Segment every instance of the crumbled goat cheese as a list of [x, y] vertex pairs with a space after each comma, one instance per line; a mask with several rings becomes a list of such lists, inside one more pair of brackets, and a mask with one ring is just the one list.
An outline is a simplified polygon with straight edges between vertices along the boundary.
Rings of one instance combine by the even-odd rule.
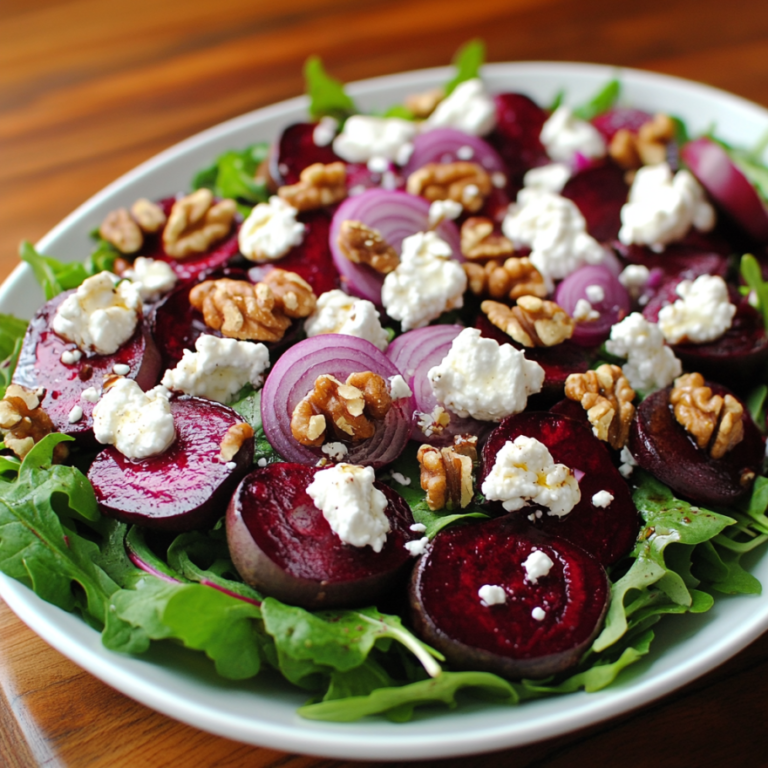
[[587, 299], [581, 298], [577, 300], [571, 318], [577, 322], [588, 322], [596, 320], [600, 318], [600, 313], [593, 309], [592, 304]]
[[596, 285], [588, 285], [585, 290], [587, 299], [593, 304], [602, 302], [605, 298], [605, 292], [603, 287], [595, 284]]
[[592, 503], [595, 507], [606, 508], [614, 501], [614, 497], [610, 492], [603, 490], [596, 493], [592, 496]]
[[68, 421], [70, 424], [74, 424], [80, 421], [83, 417], [83, 410], [81, 406], [75, 405], [70, 411], [68, 415]]
[[731, 326], [737, 307], [730, 302], [728, 288], [722, 277], [713, 275], [702, 275], [693, 280], [683, 280], [674, 288], [680, 299], [660, 310], [658, 318], [658, 325], [668, 343], [675, 344], [685, 341], [699, 344], [715, 340], [724, 334]]
[[506, 602], [506, 594], [503, 588], [497, 585], [483, 585], [477, 592], [483, 606], [489, 607], [494, 605], [505, 604]]
[[426, 549], [426, 548], [429, 543], [428, 537], [423, 537], [417, 540], [406, 542], [404, 546], [409, 551], [410, 555], [416, 557], [422, 555]]
[[619, 467], [619, 472], [625, 479], [629, 479], [632, 474], [635, 467], [638, 466], [636, 461], [627, 447], [626, 446], [621, 449], [620, 458], [621, 464]]
[[389, 378], [389, 392], [392, 400], [396, 400], [412, 396], [413, 393], [411, 389], [400, 374], [397, 374]]
[[561, 192], [571, 175], [571, 169], [567, 164], [561, 163], [552, 163], [531, 169], [524, 174], [523, 182], [525, 187], [538, 189], [544, 191], [548, 191], [557, 194]]
[[207, 334], [202, 334], [195, 343], [196, 352], [184, 350], [182, 359], [175, 368], [166, 371], [161, 383], [170, 390], [203, 397], [227, 404], [248, 382], [257, 388], [262, 382], [263, 374], [269, 365], [269, 352], [263, 344], [226, 338], [220, 338]]
[[295, 219], [299, 211], [277, 195], [272, 196], [267, 203], [261, 203], [255, 206], [239, 231], [238, 238], [240, 252], [248, 259], [255, 262], [266, 262], [276, 260], [287, 254], [290, 249], [303, 241], [305, 225]]
[[387, 332], [382, 329], [379, 314], [372, 302], [350, 296], [339, 289], [335, 289], [319, 295], [315, 311], [305, 321], [304, 328], [308, 337], [331, 333], [354, 336], [369, 341], [382, 351], [388, 346], [389, 340]]
[[130, 365], [118, 363], [113, 366], [113, 373], [120, 376], [126, 376], [130, 371]]
[[540, 550], [533, 550], [523, 564], [526, 574], [526, 580], [533, 584], [537, 584], [539, 578], [546, 577], [549, 573], [554, 564], [548, 555]]
[[162, 453], [173, 443], [176, 433], [169, 401], [170, 392], [161, 385], [145, 393], [134, 380], [121, 378], [108, 388], [93, 410], [93, 425], [95, 438], [99, 443], [112, 445], [127, 458], [142, 459]]
[[472, 135], [483, 136], [491, 132], [496, 124], [496, 107], [492, 97], [488, 93], [482, 81], [478, 78], [473, 78], [457, 85], [453, 92], [439, 103], [432, 114], [427, 119], [425, 125], [426, 129], [442, 127], [450, 127], [458, 129]]
[[532, 188], [523, 188], [518, 195], [516, 203], [510, 206], [502, 224], [503, 233], [518, 247], [531, 247], [530, 260], [548, 281], [563, 279], [586, 264], [599, 264], [605, 259], [605, 252], [602, 246], [586, 232], [586, 220], [572, 201], [554, 193]]
[[466, 328], [454, 340], [450, 350], [441, 363], [427, 371], [435, 398], [446, 408], [461, 417], [470, 417], [486, 421], [498, 421], [509, 415], [519, 413], [525, 409], [528, 396], [540, 391], [544, 380], [544, 371], [538, 363], [526, 359], [523, 352], [519, 351], [509, 344], [498, 344], [495, 340], [481, 337], [480, 330]]
[[129, 279], [136, 284], [144, 302], [155, 302], [164, 294], [174, 288], [178, 279], [176, 274], [168, 263], [164, 261], [138, 256], [131, 267], [123, 272], [122, 276]]
[[547, 508], [549, 515], [561, 517], [569, 513], [580, 500], [581, 492], [573, 471], [565, 465], [555, 463], [547, 447], [535, 438], [519, 435], [514, 441], [507, 441], [498, 453], [492, 468], [482, 485], [482, 492], [487, 499], [501, 501], [504, 509], [508, 511], [520, 510], [530, 502]]
[[323, 116], [316, 125], [313, 131], [313, 141], [316, 146], [329, 146], [334, 139], [337, 133], [339, 123], [335, 118], [328, 116]]
[[415, 523], [408, 527], [411, 531], [416, 532], [422, 533], [426, 531], [426, 526], [423, 524], [419, 523]]
[[631, 264], [623, 269], [619, 276], [619, 282], [625, 287], [632, 298], [637, 299], [640, 295], [647, 284], [650, 276], [650, 271], [647, 266], [640, 264]]
[[474, 157], [475, 151], [473, 147], [466, 145], [460, 147], [456, 152], [456, 156], [458, 160], [466, 161], [470, 161]]
[[621, 367], [632, 388], [646, 393], [667, 386], [682, 373], [682, 366], [672, 350], [665, 344], [664, 335], [659, 327], [645, 319], [641, 313], [634, 312], [612, 327], [609, 340], [605, 341], [608, 353], [627, 359], [627, 363]]
[[258, 468], [263, 468], [267, 466], [268, 462], [266, 458], [263, 457], [258, 459], [257, 464]]
[[328, 457], [336, 461], [343, 459], [348, 454], [348, 448], [344, 443], [338, 442], [329, 442], [322, 445], [321, 450]]
[[[411, 483], [411, 478], [405, 476], [399, 472], [392, 472], [391, 476], [394, 481], [401, 485], [405, 486], [409, 486]], [[411, 530], [414, 530], [413, 526], [411, 526]], [[426, 528], [423, 529], [426, 530]]]
[[359, 163], [367, 163], [374, 158], [380, 158], [389, 161], [397, 161], [401, 159], [400, 154], [404, 146], [410, 144], [417, 134], [418, 126], [412, 121], [396, 118], [389, 118], [359, 115], [353, 115], [345, 121], [342, 131], [333, 141], [333, 149], [337, 155], [348, 162]]
[[72, 365], [78, 362], [82, 357], [82, 353], [78, 348], [73, 350], [65, 350], [62, 354], [60, 359], [63, 364]]
[[606, 153], [606, 144], [600, 132], [591, 124], [575, 116], [570, 108], [561, 105], [551, 114], [542, 127], [540, 135], [540, 140], [552, 160], [569, 164], [579, 154], [587, 158], [597, 158], [604, 157]]
[[396, 269], [386, 275], [382, 289], [382, 302], [389, 316], [401, 322], [403, 331], [424, 326], [447, 310], [463, 307], [463, 295], [467, 285], [467, 277], [460, 263], [452, 258], [452, 248], [433, 231], [417, 233], [403, 240], [400, 262]]
[[83, 351], [107, 355], [116, 352], [133, 334], [140, 317], [142, 303], [139, 291], [135, 284], [127, 280], [122, 280], [112, 273], [104, 271], [87, 279], [70, 295], [59, 306], [52, 323], [53, 330], [61, 337], [76, 344]]
[[390, 161], [381, 157], [374, 157], [369, 160], [367, 164], [367, 169], [373, 173], [383, 173], [390, 169]]
[[462, 204], [456, 201], [448, 199], [436, 200], [432, 202], [429, 209], [428, 220], [430, 228], [436, 228], [443, 220], [454, 220], [462, 213], [463, 209]]
[[662, 251], [667, 244], [683, 239], [692, 226], [701, 231], [709, 231], [715, 226], [715, 213], [713, 207], [706, 201], [704, 191], [691, 173], [683, 169], [673, 175], [668, 163], [661, 163], [656, 165], [644, 166], [637, 171], [629, 193], [628, 201], [621, 209], [621, 228], [619, 234], [620, 241], [627, 245], [634, 244], [647, 245], [656, 251]]
[[546, 612], [542, 608], [537, 606], [533, 609], [531, 614], [534, 619], [538, 621], [543, 621], [546, 616]]
[[97, 403], [100, 398], [100, 392], [94, 387], [89, 387], [82, 391], [80, 398], [83, 400], [90, 403]]
[[374, 487], [375, 476], [373, 468], [342, 463], [316, 473], [312, 482], [307, 487], [307, 493], [328, 522], [332, 530], [344, 543], [359, 547], [369, 546], [377, 553], [381, 551], [391, 527], [386, 514], [387, 500], [383, 492]]
[[442, 432], [450, 423], [450, 416], [441, 405], [436, 405], [430, 413], [426, 413], [418, 411], [415, 412], [417, 426], [425, 436], [429, 437], [436, 433]]

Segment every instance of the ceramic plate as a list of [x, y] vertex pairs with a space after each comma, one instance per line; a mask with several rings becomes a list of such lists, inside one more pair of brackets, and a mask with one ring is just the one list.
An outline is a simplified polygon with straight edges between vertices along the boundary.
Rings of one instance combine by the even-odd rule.
[[[306, 721], [294, 714], [307, 696], [267, 673], [250, 682], [233, 684], [216, 677], [205, 657], [161, 646], [142, 657], [127, 657], [104, 650], [99, 635], [79, 619], [38, 599], [28, 588], [0, 575], [0, 594], [26, 624], [63, 654], [111, 686], [150, 707], [206, 731], [256, 745], [337, 758], [358, 759], [418, 759], [460, 755], [517, 746], [563, 734], [622, 713], [669, 693], [726, 660], [768, 629], [768, 596], [719, 597], [714, 609], [705, 615], [676, 617], [660, 624], [652, 656], [626, 670], [617, 683], [604, 691], [534, 701], [515, 708], [490, 705], [465, 697], [460, 709], [451, 711], [440, 707], [420, 710], [412, 722], [397, 725], [380, 718], [346, 725]], [[563, 87], [571, 104], [581, 103], [614, 76], [621, 77], [624, 102], [653, 112], [660, 111], [682, 116], [694, 135], [715, 124], [719, 135], [735, 144], [750, 145], [768, 129], [768, 111], [729, 94], [694, 83], [643, 72], [588, 65], [553, 63], [489, 64], [483, 74], [492, 91], [520, 91], [547, 105]], [[222, 151], [274, 138], [283, 126], [305, 118], [306, 99], [298, 98], [247, 114], [192, 137], [132, 171], [89, 200], [40, 241], [39, 249], [60, 259], [81, 259], [91, 250], [87, 233], [113, 208], [130, 204], [140, 196], [159, 198], [187, 188], [195, 171], [211, 162]], [[374, 79], [348, 86], [363, 110], [400, 102], [405, 94], [440, 85], [450, 77], [446, 68]], [[0, 311], [30, 317], [43, 298], [28, 268], [20, 266], [0, 289]], [[768, 583], [768, 555], [750, 560], [751, 571], [764, 583]]]

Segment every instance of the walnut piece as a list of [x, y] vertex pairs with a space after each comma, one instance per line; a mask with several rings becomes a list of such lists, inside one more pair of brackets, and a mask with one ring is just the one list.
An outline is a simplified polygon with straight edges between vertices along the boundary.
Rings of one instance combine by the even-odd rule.
[[125, 208], [120, 208], [107, 214], [99, 229], [99, 233], [102, 238], [110, 243], [120, 252], [126, 254], [136, 253], [143, 244], [143, 234], [141, 229], [131, 216], [129, 211]]
[[436, 88], [425, 92], [411, 94], [407, 96], [404, 103], [406, 108], [418, 119], [425, 119], [430, 116], [437, 106], [445, 96], [444, 88]]
[[162, 208], [155, 203], [145, 198], [140, 198], [134, 202], [130, 210], [131, 215], [143, 232], [150, 234], [157, 233], [163, 228], [166, 223], [167, 218]]
[[612, 159], [624, 170], [635, 170], [642, 165], [651, 165], [660, 163], [666, 160], [667, 154], [667, 144], [675, 137], [675, 125], [673, 120], [665, 114], [658, 114], [642, 125], [636, 135], [626, 128], [619, 129], [614, 135], [609, 146], [609, 153]]
[[360, 221], [352, 220], [344, 220], [341, 225], [337, 242], [342, 253], [352, 262], [358, 264], [367, 264], [379, 273], [386, 274], [393, 271], [399, 264], [399, 257], [395, 250], [384, 238], [378, 230], [369, 227]]
[[233, 460], [247, 439], [253, 438], [254, 430], [249, 424], [242, 422], [238, 422], [230, 427], [221, 442], [220, 459], [224, 462], [229, 462]]
[[[41, 406], [39, 396], [34, 392], [16, 384], [12, 384], [7, 387], [4, 398], [0, 402], [0, 430], [5, 444], [18, 458], [23, 459], [38, 441], [54, 431], [53, 422]], [[68, 451], [66, 444], [60, 442], [54, 450], [53, 457], [55, 462], [59, 462], [66, 458]]]
[[325, 442], [329, 425], [335, 439], [356, 443], [372, 437], [376, 428], [375, 422], [385, 418], [391, 406], [391, 400], [386, 381], [377, 374], [368, 371], [351, 373], [344, 384], [331, 375], [321, 375], [316, 380], [313, 390], [295, 406], [291, 419], [291, 430], [294, 438], [303, 445], [317, 448]]
[[518, 298], [516, 306], [510, 307], [500, 303], [486, 300], [481, 305], [481, 310], [488, 316], [488, 320], [525, 347], [550, 347], [561, 343], [572, 336], [575, 324], [571, 317], [557, 303], [534, 296], [527, 295]]
[[712, 458], [717, 459], [722, 457], [743, 439], [744, 435], [742, 404], [732, 395], [713, 395], [711, 388], [705, 385], [703, 376], [698, 373], [689, 373], [677, 378], [670, 393], [669, 401], [672, 405], [676, 419], [692, 436], [701, 450], [707, 450]]
[[494, 232], [494, 225], [491, 219], [483, 217], [470, 217], [461, 225], [461, 251], [466, 258], [472, 260], [480, 260], [500, 258], [506, 258], [512, 256], [514, 249], [512, 242], [504, 236]]
[[420, 484], [427, 494], [427, 503], [432, 512], [445, 508], [465, 508], [470, 504], [474, 496], [473, 477], [473, 464], [477, 459], [477, 436], [455, 436], [453, 446], [440, 448], [425, 444], [419, 447], [417, 456], [421, 469]]
[[163, 231], [163, 243], [167, 254], [178, 259], [194, 254], [204, 253], [214, 244], [228, 235], [231, 229], [237, 209], [234, 200], [226, 199], [214, 204], [212, 191], [202, 188], [176, 201], [173, 206]]
[[296, 273], [276, 268], [271, 270], [262, 278], [261, 283], [267, 285], [274, 295], [276, 308], [288, 317], [293, 319], [308, 317], [315, 309], [317, 305], [317, 299], [311, 286]]
[[278, 189], [277, 194], [288, 203], [299, 211], [305, 211], [331, 205], [340, 201], [347, 197], [346, 180], [346, 167], [344, 163], [339, 161], [330, 164], [316, 163], [309, 166], [300, 173], [300, 181], [295, 184], [283, 186]]
[[579, 402], [586, 411], [594, 434], [601, 440], [607, 442], [616, 450], [623, 448], [627, 441], [630, 427], [635, 411], [633, 401], [635, 393], [619, 366], [604, 364], [583, 374], [569, 374], [565, 384], [565, 394], [567, 398]]
[[477, 296], [488, 296], [493, 299], [515, 300], [526, 295], [532, 295], [543, 299], [548, 293], [544, 278], [527, 257], [511, 257], [502, 262], [495, 260], [488, 261], [484, 265], [468, 262], [462, 265], [467, 276], [469, 289]]
[[408, 178], [406, 188], [409, 193], [421, 196], [430, 201], [449, 199], [459, 203], [469, 212], [473, 213], [479, 210], [492, 190], [492, 183], [489, 175], [480, 164], [467, 161], [459, 161], [451, 163], [429, 163], [411, 174]]

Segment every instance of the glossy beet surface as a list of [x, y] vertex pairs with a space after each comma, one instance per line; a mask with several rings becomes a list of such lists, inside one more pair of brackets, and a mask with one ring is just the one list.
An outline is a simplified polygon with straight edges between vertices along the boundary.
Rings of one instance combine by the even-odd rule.
[[[145, 390], [155, 385], [160, 374], [160, 358], [150, 334], [144, 323], [140, 322], [133, 336], [113, 355], [84, 355], [77, 363], [67, 364], [60, 361], [63, 351], [76, 349], [76, 345], [61, 338], [52, 329], [53, 318], [59, 306], [74, 290], [59, 295], [44, 304], [31, 320], [25, 336], [17, 367], [12, 382], [36, 391], [40, 386], [46, 390], [41, 404], [52, 420], [55, 430], [71, 435], [87, 443], [92, 441], [92, 414], [94, 403], [80, 399], [84, 390], [93, 387], [100, 393], [104, 376], [112, 374], [115, 364], [127, 365], [130, 369], [125, 377], [133, 379]], [[69, 421], [69, 415], [75, 406], [82, 408], [83, 416], [72, 425]]]
[[[678, 494], [696, 503], [719, 505], [731, 505], [747, 494], [764, 457], [764, 443], [756, 426], [746, 410], [743, 415], [744, 439], [720, 459], [712, 459], [705, 450], [699, 448], [682, 425], [678, 423], [669, 404], [670, 387], [650, 395], [639, 406], [630, 433], [628, 446], [637, 463]], [[714, 394], [724, 395], [729, 391], [721, 385], [708, 383]]]
[[[511, 678], [547, 676], [562, 671], [575, 664], [600, 629], [607, 606], [609, 593], [607, 577], [601, 565], [581, 548], [563, 539], [537, 530], [515, 515], [508, 515], [492, 521], [455, 527], [441, 532], [430, 545], [413, 574], [411, 590], [412, 619], [417, 632], [426, 642], [442, 651], [450, 662], [462, 668], [488, 670]], [[534, 584], [528, 580], [524, 562], [535, 549], [545, 553], [553, 563], [551, 570]], [[484, 585], [501, 586], [507, 596], [504, 604], [484, 605], [477, 592]], [[532, 614], [537, 607], [545, 612], [539, 621]]]
[[299, 180], [301, 171], [310, 165], [317, 163], [328, 164], [342, 160], [334, 152], [331, 144], [319, 147], [314, 140], [314, 131], [317, 123], [296, 123], [285, 128], [274, 146], [270, 155], [270, 175], [277, 185], [285, 185], [296, 184]]
[[387, 486], [376, 483], [376, 487], [386, 495], [388, 503], [386, 511], [391, 527], [382, 550], [378, 554], [369, 546], [357, 547], [341, 541], [305, 490], [320, 469], [299, 464], [278, 463], [250, 472], [237, 489], [227, 514], [227, 534], [233, 561], [244, 580], [262, 592], [287, 602], [313, 608], [358, 605], [374, 600], [390, 587], [412, 559], [404, 543], [420, 536], [408, 530], [413, 521], [409, 507], [401, 497]]
[[253, 439], [247, 439], [231, 463], [220, 459], [221, 443], [229, 428], [243, 420], [231, 409], [218, 403], [194, 397], [183, 397], [170, 402], [178, 437], [170, 448], [158, 456], [136, 461], [128, 459], [110, 445], [97, 455], [88, 473], [102, 513], [126, 522], [171, 531], [183, 531], [211, 525], [224, 514], [234, 488], [253, 463]]
[[[478, 488], [492, 468], [497, 454], [504, 444], [522, 435], [536, 438], [548, 448], [554, 462], [564, 464], [575, 472], [581, 493], [581, 500], [569, 513], [562, 517], [548, 515], [546, 510], [534, 521], [535, 526], [549, 533], [561, 536], [580, 546], [606, 566], [613, 564], [630, 551], [635, 541], [639, 528], [639, 517], [626, 482], [614, 465], [608, 447], [595, 437], [587, 424], [558, 414], [542, 412], [527, 412], [506, 418], [489, 437], [482, 454], [483, 465]], [[608, 491], [614, 498], [608, 507], [597, 507], [592, 502], [593, 495], [601, 491]], [[525, 518], [536, 511], [537, 507], [525, 507], [511, 515]], [[493, 502], [494, 508], [502, 512], [501, 502]]]

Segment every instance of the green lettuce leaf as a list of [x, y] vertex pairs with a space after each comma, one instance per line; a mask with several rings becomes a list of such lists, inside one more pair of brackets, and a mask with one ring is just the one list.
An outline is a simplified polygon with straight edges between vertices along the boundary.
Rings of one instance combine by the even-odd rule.
[[457, 72], [448, 82], [445, 86], [445, 96], [450, 95], [460, 83], [480, 77], [480, 70], [485, 60], [485, 43], [480, 39], [473, 39], [461, 46], [456, 53], [453, 59], [453, 64]]
[[282, 457], [276, 452], [267, 439], [263, 429], [261, 414], [261, 390], [255, 391], [251, 390], [230, 405], [254, 430], [254, 463], [258, 463], [263, 460], [269, 463], [284, 461]]
[[17, 318], [12, 315], [0, 313], [0, 399], [4, 396], [6, 388], [10, 383], [15, 370], [28, 324], [27, 321]]
[[341, 120], [358, 111], [353, 100], [345, 92], [343, 83], [329, 75], [326, 71], [320, 58], [312, 55], [305, 63], [304, 74], [306, 85], [306, 90], [310, 100], [309, 113], [312, 120], [318, 120], [326, 116]]
[[619, 79], [612, 79], [598, 92], [587, 102], [573, 109], [573, 114], [583, 120], [589, 121], [606, 112], [613, 107], [618, 100], [621, 92], [621, 85]]

